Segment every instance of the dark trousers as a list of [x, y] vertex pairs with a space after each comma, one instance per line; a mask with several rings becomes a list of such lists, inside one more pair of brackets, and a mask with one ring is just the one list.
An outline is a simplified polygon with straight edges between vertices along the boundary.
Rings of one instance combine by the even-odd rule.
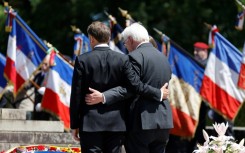
[[125, 137], [125, 132], [80, 132], [79, 134], [80, 136], [81, 153], [120, 153], [122, 152], [122, 147]]
[[169, 139], [169, 130], [167, 129], [162, 129], [158, 130], [144, 130], [133, 132], [128, 132], [126, 136], [125, 145], [125, 149], [127, 153], [165, 153], [165, 149], [168, 141]]

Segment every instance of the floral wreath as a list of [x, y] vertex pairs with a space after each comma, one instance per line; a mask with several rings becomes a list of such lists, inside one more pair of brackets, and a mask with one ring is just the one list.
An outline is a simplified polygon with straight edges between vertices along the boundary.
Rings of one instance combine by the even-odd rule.
[[33, 145], [29, 146], [21, 146], [11, 149], [10, 150], [1, 152], [2, 153], [26, 153], [43, 152], [58, 152], [75, 153], [81, 153], [81, 151], [80, 147], [70, 147], [70, 145], [67, 147], [50, 146], [44, 145]]

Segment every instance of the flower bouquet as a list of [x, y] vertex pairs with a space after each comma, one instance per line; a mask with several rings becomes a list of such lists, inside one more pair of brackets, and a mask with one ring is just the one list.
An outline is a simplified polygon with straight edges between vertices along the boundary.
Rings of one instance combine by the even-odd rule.
[[244, 140], [243, 138], [238, 145], [232, 136], [225, 136], [226, 131], [228, 127], [228, 123], [223, 123], [219, 124], [215, 123], [213, 126], [218, 135], [218, 137], [210, 136], [209, 138], [209, 136], [205, 130], [203, 130], [203, 134], [205, 141], [203, 145], [197, 144], [198, 149], [193, 151], [193, 153], [245, 153]]

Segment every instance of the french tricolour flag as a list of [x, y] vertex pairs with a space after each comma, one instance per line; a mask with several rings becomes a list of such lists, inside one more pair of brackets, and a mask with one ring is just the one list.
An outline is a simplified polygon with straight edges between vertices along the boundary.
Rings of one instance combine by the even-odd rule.
[[56, 114], [64, 123], [65, 129], [69, 130], [70, 126], [70, 115], [69, 110], [70, 102], [71, 86], [73, 71], [73, 66], [72, 66], [61, 57], [57, 54], [56, 53], [55, 60], [54, 58], [55, 62], [56, 65], [50, 68], [48, 75], [47, 85], [46, 88], [42, 101], [42, 107], [47, 110]]
[[204, 73], [204, 68], [200, 65], [185, 51], [176, 45], [171, 41], [171, 44], [168, 59], [171, 66], [172, 72], [172, 77], [169, 84], [170, 96], [170, 103], [172, 108], [174, 127], [171, 131], [172, 134], [185, 137], [193, 137], [198, 123], [199, 117], [199, 112], [201, 104], [202, 99], [199, 93]]
[[238, 79], [241, 66], [242, 56], [241, 52], [236, 48], [220, 34], [221, 33], [216, 32], [214, 38], [214, 42], [215, 44], [213, 49], [209, 56], [208, 62], [205, 71], [205, 73], [200, 93], [203, 98], [208, 102], [209, 102], [212, 108], [219, 112], [223, 115], [229, 120], [233, 120], [237, 114], [242, 104], [245, 99], [245, 92], [237, 87]]
[[89, 39], [85, 34], [81, 33], [76, 33], [74, 36], [75, 43], [74, 46], [73, 61], [75, 61], [76, 57], [77, 56], [84, 53], [88, 52], [92, 50], [91, 48]]
[[31, 76], [41, 63], [45, 56], [46, 56], [46, 52], [47, 48], [45, 45], [36, 35], [23, 20], [19, 17], [17, 13], [16, 12], [15, 18], [12, 19], [12, 29], [9, 35], [8, 42], [6, 61], [6, 65], [4, 71], [5, 75], [10, 83], [12, 83], [14, 87], [14, 94], [15, 94], [20, 90], [22, 86]]

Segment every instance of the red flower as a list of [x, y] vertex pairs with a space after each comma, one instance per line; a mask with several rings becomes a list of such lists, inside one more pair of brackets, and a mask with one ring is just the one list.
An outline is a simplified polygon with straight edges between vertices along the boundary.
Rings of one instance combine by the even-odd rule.
[[35, 149], [35, 147], [33, 146], [27, 146], [26, 149], [27, 151], [31, 151]]
[[57, 149], [57, 147], [51, 146], [50, 146], [49, 150], [52, 151], [56, 151]]
[[44, 151], [45, 150], [45, 146], [41, 145], [37, 146], [37, 149], [40, 151]]
[[80, 148], [70, 148], [75, 152], [81, 152]]

